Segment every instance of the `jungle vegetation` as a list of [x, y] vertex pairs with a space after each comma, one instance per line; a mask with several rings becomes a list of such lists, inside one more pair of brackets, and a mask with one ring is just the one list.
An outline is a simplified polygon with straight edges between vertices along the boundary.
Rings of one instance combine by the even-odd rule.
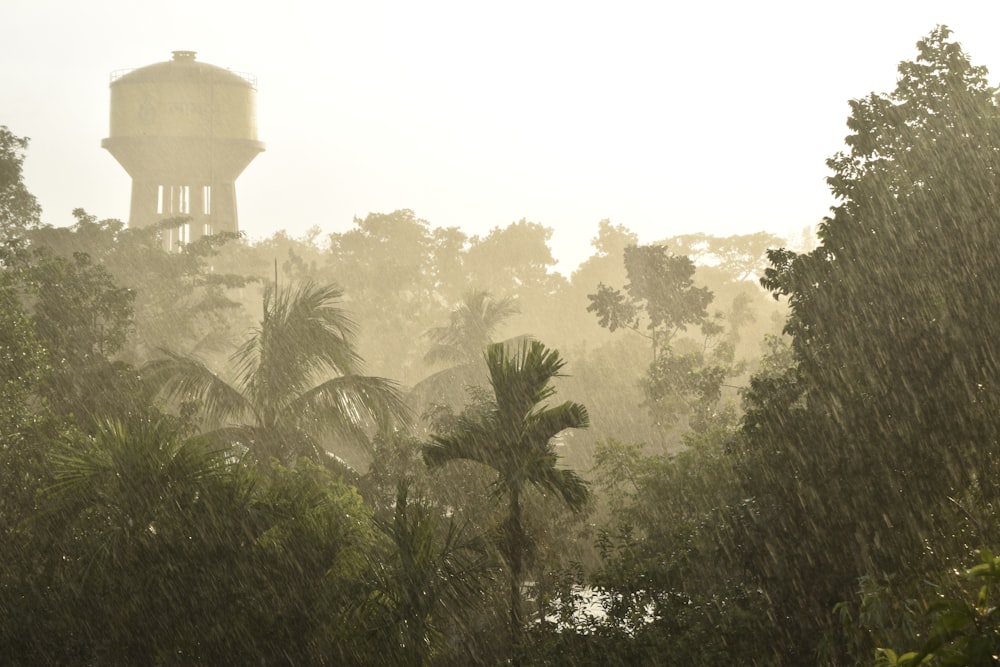
[[896, 89], [851, 100], [845, 149], [827, 160], [835, 205], [817, 227], [815, 246], [794, 248], [771, 234], [673, 236], [648, 245], [609, 219], [597, 223], [592, 255], [569, 276], [556, 273], [546, 226], [522, 219], [478, 237], [434, 225], [408, 210], [368, 214], [345, 231], [269, 238], [205, 237], [167, 253], [161, 234], [183, 218], [139, 229], [77, 209], [72, 227], [51, 227], [22, 179], [29, 141], [0, 126], [0, 656], [14, 665], [815, 665], [989, 665], [999, 655], [1000, 427], [1000, 110], [985, 68], [974, 64], [941, 25], [918, 42], [915, 59], [901, 62]]

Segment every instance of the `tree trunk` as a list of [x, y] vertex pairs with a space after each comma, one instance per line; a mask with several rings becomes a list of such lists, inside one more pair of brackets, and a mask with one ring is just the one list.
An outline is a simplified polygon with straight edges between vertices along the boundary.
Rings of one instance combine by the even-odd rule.
[[525, 540], [521, 514], [520, 489], [515, 486], [510, 490], [510, 502], [507, 534], [506, 538], [510, 572], [510, 609], [512, 664], [516, 667], [520, 665], [523, 630], [523, 618], [521, 592], [524, 577], [523, 568], [523, 556]]

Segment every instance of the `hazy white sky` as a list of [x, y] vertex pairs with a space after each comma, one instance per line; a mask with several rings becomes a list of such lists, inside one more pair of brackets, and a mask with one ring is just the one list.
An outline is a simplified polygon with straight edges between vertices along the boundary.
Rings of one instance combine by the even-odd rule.
[[259, 137], [268, 145], [237, 181], [241, 227], [254, 239], [284, 229], [297, 237], [314, 225], [328, 232], [348, 230], [354, 217], [406, 207], [438, 226], [457, 226], [474, 235], [523, 218], [554, 228], [552, 244], [564, 270], [586, 258], [599, 220], [608, 218], [637, 232], [644, 243], [696, 230], [723, 235], [769, 230], [791, 239], [821, 218], [833, 203], [825, 183], [825, 159], [842, 147], [849, 99], [894, 87], [897, 62], [915, 57], [915, 43], [940, 22], [949, 25], [974, 61], [1000, 72], [1000, 4], [962, 1], [717, 2], [455, 1], [276, 2], [188, 0], [155, 3], [132, 0], [5, 0], [0, 57], [0, 124], [31, 140], [25, 178], [43, 206], [46, 223], [70, 224], [72, 208], [81, 207], [100, 217], [128, 218], [130, 180], [99, 142], [108, 135], [109, 73], [171, 59], [172, 50], [195, 50], [200, 61], [258, 75]]

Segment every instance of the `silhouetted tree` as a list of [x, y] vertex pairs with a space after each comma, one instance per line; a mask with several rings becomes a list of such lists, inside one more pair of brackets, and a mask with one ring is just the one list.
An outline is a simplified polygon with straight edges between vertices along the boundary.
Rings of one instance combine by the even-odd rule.
[[713, 296], [707, 288], [694, 286], [693, 279], [695, 268], [690, 259], [684, 256], [668, 255], [666, 247], [661, 245], [629, 246], [624, 252], [624, 262], [628, 278], [623, 292], [601, 283], [596, 294], [587, 295], [591, 302], [587, 310], [597, 315], [600, 325], [614, 331], [620, 328], [630, 329], [650, 339], [654, 360], [662, 347], [668, 346], [673, 337], [688, 326], [700, 324], [706, 317], [706, 309]]
[[780, 623], [796, 661], [814, 661], [823, 646], [831, 663], [853, 664], [872, 655], [868, 634], [852, 648], [831, 610], [843, 601], [859, 602], [858, 582], [864, 575], [912, 581], [957, 565], [968, 556], [969, 546], [997, 539], [995, 508], [999, 499], [997, 445], [1000, 373], [1000, 257], [995, 249], [1000, 220], [1000, 111], [983, 67], [974, 66], [946, 28], [940, 26], [919, 42], [917, 60], [901, 63], [895, 91], [852, 100], [846, 151], [831, 158], [829, 185], [839, 202], [819, 229], [820, 246], [806, 255], [774, 250], [763, 284], [777, 296], [786, 296], [792, 311], [785, 330], [791, 335], [795, 361], [786, 371], [753, 379], [743, 424], [742, 491], [752, 511], [739, 534], [748, 563], [778, 608], [792, 610]]
[[366, 443], [371, 428], [386, 428], [404, 422], [408, 413], [393, 382], [382, 378], [357, 374], [361, 361], [354, 348], [355, 327], [347, 313], [338, 307], [342, 294], [338, 288], [307, 283], [297, 288], [269, 288], [265, 291], [263, 320], [233, 356], [237, 374], [236, 385], [229, 384], [196, 359], [173, 353], [143, 366], [143, 376], [155, 387], [172, 397], [184, 401], [198, 400], [210, 421], [220, 426], [213, 434], [226, 442], [247, 447], [260, 462], [275, 457], [286, 462], [300, 454], [319, 460], [329, 437], [344, 444]]
[[493, 338], [498, 327], [511, 316], [518, 313], [519, 309], [514, 299], [510, 297], [496, 298], [487, 290], [474, 289], [464, 294], [461, 304], [450, 314], [449, 325], [430, 329], [426, 334], [433, 345], [424, 357], [429, 363], [444, 362], [463, 364], [474, 363], [479, 360], [485, 347], [494, 342]]
[[558, 458], [552, 439], [566, 429], [585, 428], [589, 423], [585, 407], [572, 401], [549, 407], [545, 402], [556, 393], [550, 384], [565, 364], [556, 351], [548, 349], [539, 341], [524, 341], [512, 352], [504, 343], [487, 346], [485, 355], [493, 396], [488, 403], [460, 416], [451, 432], [432, 436], [432, 443], [425, 448], [424, 457], [429, 465], [435, 466], [462, 459], [477, 462], [490, 467], [497, 473], [496, 492], [506, 498], [507, 510], [501, 538], [501, 550], [510, 570], [510, 617], [514, 656], [520, 651], [523, 627], [522, 600], [526, 556], [530, 543], [522, 518], [523, 497], [530, 486], [557, 496], [573, 510], [582, 509], [589, 495], [585, 482], [573, 471], [557, 467]]

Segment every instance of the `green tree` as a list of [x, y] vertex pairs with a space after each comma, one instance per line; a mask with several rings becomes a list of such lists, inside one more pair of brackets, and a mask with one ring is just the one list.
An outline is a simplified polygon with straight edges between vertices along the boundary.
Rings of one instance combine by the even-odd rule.
[[503, 228], [495, 227], [484, 237], [473, 237], [470, 241], [465, 261], [466, 271], [472, 284], [485, 285], [502, 297], [510, 296], [530, 287], [547, 286], [553, 279], [550, 269], [556, 264], [548, 244], [553, 230], [540, 224], [522, 219]]
[[654, 360], [662, 347], [668, 346], [675, 335], [689, 326], [700, 324], [707, 316], [706, 308], [713, 298], [708, 288], [694, 287], [693, 279], [696, 268], [688, 257], [667, 254], [667, 247], [660, 245], [628, 246], [624, 252], [624, 262], [628, 279], [623, 292], [601, 283], [596, 294], [587, 295], [591, 302], [587, 309], [598, 317], [600, 325], [612, 331], [623, 328], [632, 330], [651, 340]]
[[592, 290], [595, 284], [624, 284], [628, 280], [623, 261], [626, 249], [638, 245], [638, 236], [622, 225], [614, 225], [606, 219], [599, 222], [597, 236], [591, 239], [591, 245], [594, 250], [593, 254], [579, 265], [572, 275], [571, 283], [573, 288], [575, 305], [582, 311], [591, 301], [585, 295]]
[[295, 664], [371, 664], [375, 654], [364, 655], [354, 620], [371, 590], [362, 585], [366, 554], [374, 547], [370, 516], [357, 493], [320, 466], [299, 463], [295, 469], [274, 467], [266, 474], [229, 456], [205, 438], [191, 438], [174, 420], [155, 415], [104, 422], [92, 435], [65, 438], [49, 459], [55, 482], [40, 495], [39, 513], [25, 527], [23, 579], [0, 596], [0, 639], [6, 660], [14, 664]]
[[806, 255], [774, 250], [763, 284], [777, 296], [787, 296], [791, 314], [785, 330], [792, 336], [793, 364], [783, 373], [755, 378], [748, 393], [741, 451], [742, 491], [753, 510], [740, 533], [749, 565], [778, 609], [798, 609], [780, 620], [787, 651], [798, 660], [851, 664], [870, 658], [872, 646], [862, 639], [852, 645], [830, 611], [841, 601], [857, 601], [857, 582], [864, 575], [913, 579], [954, 566], [968, 555], [968, 545], [995, 542], [997, 520], [990, 509], [1000, 498], [996, 434], [1000, 431], [1000, 396], [992, 389], [1000, 384], [1000, 324], [994, 316], [1000, 306], [1000, 258], [992, 249], [1000, 220], [1000, 145], [1000, 112], [984, 68], [972, 65], [947, 28], [940, 26], [919, 42], [917, 60], [900, 64], [896, 90], [852, 101], [847, 150], [829, 159], [831, 189], [839, 202], [819, 229], [820, 246]]
[[581, 510], [590, 496], [586, 484], [574, 471], [557, 467], [558, 458], [552, 439], [566, 429], [585, 428], [589, 423], [585, 407], [572, 401], [549, 407], [545, 402], [556, 393], [550, 382], [558, 376], [565, 363], [556, 351], [548, 349], [539, 341], [524, 341], [514, 352], [502, 343], [487, 346], [485, 355], [493, 396], [489, 403], [461, 416], [452, 432], [434, 435], [424, 451], [425, 461], [432, 466], [439, 466], [454, 460], [469, 460], [491, 467], [497, 474], [495, 490], [506, 499], [507, 512], [501, 532], [501, 551], [509, 569], [509, 595], [512, 648], [516, 657], [522, 649], [523, 616], [522, 599], [526, 560], [530, 545], [522, 514], [525, 495], [530, 486], [558, 497], [573, 510]]
[[362, 219], [356, 217], [353, 229], [331, 235], [325, 270], [332, 280], [343, 286], [353, 313], [366, 327], [366, 335], [360, 343], [360, 352], [376, 372], [394, 376], [410, 383], [417, 381], [425, 371], [419, 347], [398, 344], [400, 340], [418, 340], [422, 334], [445, 316], [448, 304], [456, 303], [469, 282], [465, 274], [464, 248], [467, 240], [461, 230], [435, 228], [408, 209], [387, 213], [372, 213]]
[[26, 188], [23, 181], [23, 170], [24, 154], [28, 145], [28, 139], [14, 135], [6, 126], [0, 125], [0, 237], [6, 242], [22, 235], [28, 230], [39, 225], [41, 209], [35, 197]]
[[129, 228], [120, 220], [98, 218], [82, 209], [74, 209], [76, 222], [67, 228], [43, 226], [31, 231], [27, 237], [33, 247], [42, 246], [52, 255], [72, 262], [77, 254], [86, 254], [92, 263], [108, 273], [115, 283], [131, 295], [133, 314], [129, 338], [120, 349], [121, 358], [137, 364], [152, 358], [161, 347], [198, 353], [219, 355], [249, 323], [240, 303], [230, 296], [255, 278], [216, 270], [220, 249], [238, 244], [233, 235], [211, 235], [182, 246], [179, 251], [169, 252], [164, 249], [162, 239], [163, 226], [176, 224], [176, 219], [164, 221], [163, 225], [141, 228]]
[[646, 406], [658, 428], [668, 428], [677, 424], [682, 418], [686, 418], [688, 426], [702, 431], [720, 415], [717, 407], [722, 395], [722, 387], [725, 379], [733, 373], [731, 369], [723, 365], [709, 363], [704, 354], [699, 351], [678, 354], [669, 349], [652, 363], [640, 382], [646, 397]]
[[119, 351], [125, 344], [132, 323], [134, 294], [117, 284], [107, 270], [85, 253], [74, 253], [72, 260], [51, 256], [47, 251], [36, 252], [34, 264], [27, 269], [26, 281], [30, 290], [38, 334], [44, 340], [53, 362], [79, 366], [94, 358], [107, 358]]
[[578, 572], [572, 580], [577, 586], [560, 590], [550, 614], [561, 620], [555, 627], [540, 624], [535, 630], [539, 652], [547, 658], [546, 664], [615, 665], [650, 665], [785, 664], [767, 660], [767, 648], [772, 642], [766, 599], [753, 580], [727, 562], [728, 537], [722, 517], [733, 498], [734, 467], [726, 451], [730, 431], [686, 437], [687, 450], [673, 455], [644, 456], [640, 446], [610, 440], [599, 445], [595, 473], [600, 484], [619, 495], [613, 500], [609, 524], [598, 531], [596, 545], [601, 559], [586, 574]]
[[[37, 441], [39, 421], [34, 398], [38, 393], [40, 383], [46, 372], [45, 353], [35, 335], [32, 321], [14, 290], [6, 285], [7, 275], [0, 273], [0, 563], [12, 563], [17, 561], [18, 544], [15, 534], [23, 521], [34, 513], [36, 506], [36, 493], [47, 476], [44, 465], [45, 447]], [[8, 569], [0, 566], [0, 588], [4, 587]], [[1, 591], [0, 599], [7, 596]]]
[[195, 358], [173, 353], [143, 366], [143, 375], [155, 388], [180, 401], [198, 401], [209, 421], [219, 427], [212, 433], [223, 440], [246, 448], [263, 463], [274, 457], [287, 462], [300, 455], [320, 460], [330, 438], [342, 447], [367, 443], [370, 428], [385, 428], [405, 422], [407, 411], [393, 382], [357, 373], [362, 361], [354, 349], [355, 325], [338, 305], [343, 293], [336, 287], [307, 283], [297, 288], [269, 288], [265, 291], [263, 317], [259, 325], [232, 356], [236, 369], [236, 383], [231, 385]]
[[566, 348], [584, 344], [589, 348], [611, 339], [610, 332], [595, 325], [594, 317], [585, 310], [589, 304], [588, 294], [594, 292], [594, 286], [603, 283], [609, 285], [623, 285], [627, 280], [623, 260], [625, 248], [639, 243], [636, 234], [621, 225], [613, 225], [608, 219], [599, 221], [597, 235], [591, 239], [592, 254], [573, 271], [567, 285], [558, 292], [558, 298], [550, 300], [557, 309], [546, 310], [546, 318], [555, 320], [560, 329], [546, 336], [545, 340], [557, 340]]
[[370, 565], [375, 575], [377, 600], [399, 635], [387, 643], [399, 650], [397, 654], [390, 650], [394, 664], [419, 666], [431, 663], [433, 657], [447, 651], [443, 632], [449, 619], [454, 620], [475, 606], [481, 596], [480, 584], [487, 575], [490, 562], [489, 552], [482, 538], [468, 535], [467, 526], [459, 525], [452, 516], [446, 523], [437, 509], [411, 497], [409, 480], [399, 481], [391, 519], [376, 518], [376, 525], [390, 543], [390, 552], [373, 554]]
[[941, 593], [938, 585], [932, 603], [927, 606], [924, 620], [930, 620], [929, 629], [908, 638], [915, 643], [920, 635], [927, 637], [918, 649], [901, 654], [887, 648], [877, 648], [875, 667], [897, 667], [923, 665], [957, 667], [984, 667], [996, 665], [1000, 659], [1000, 608], [997, 604], [997, 585], [1000, 580], [1000, 559], [986, 549], [979, 552], [980, 563], [962, 573], [961, 580], [957, 570], [949, 577], [955, 581], [946, 582], [949, 588], [958, 588], [954, 594]]
[[47, 366], [37, 386], [38, 396], [44, 399], [46, 408], [58, 417], [72, 420], [83, 430], [91, 430], [101, 417], [137, 410], [146, 400], [133, 368], [117, 359], [132, 329], [134, 292], [118, 284], [104, 266], [94, 262], [90, 255], [78, 252], [68, 258], [55, 255], [45, 247], [33, 247], [23, 253], [8, 267], [9, 287], [17, 291], [31, 316], [34, 334], [47, 355]]
[[468, 242], [463, 261], [466, 284], [476, 285], [489, 290], [497, 299], [514, 298], [521, 312], [511, 318], [511, 326], [522, 332], [528, 332], [540, 339], [565, 343], [568, 339], [567, 333], [575, 333], [566, 315], [573, 312], [573, 305], [566, 297], [567, 280], [554, 269], [556, 263], [549, 244], [553, 230], [538, 223], [521, 220], [502, 227], [495, 227], [487, 235], [472, 237]]

